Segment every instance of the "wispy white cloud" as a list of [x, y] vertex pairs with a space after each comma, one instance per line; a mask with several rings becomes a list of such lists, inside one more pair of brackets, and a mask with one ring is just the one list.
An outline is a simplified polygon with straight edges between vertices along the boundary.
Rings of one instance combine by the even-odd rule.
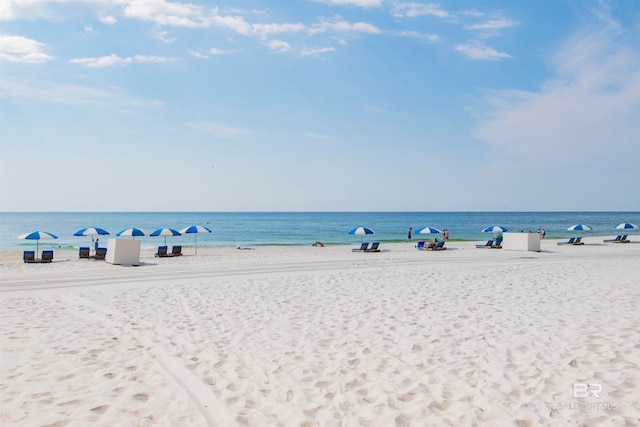
[[178, 40], [174, 37], [170, 37], [170, 33], [167, 31], [158, 31], [153, 34], [153, 37], [163, 42], [164, 43], [170, 44]]
[[140, 63], [162, 63], [173, 62], [176, 60], [173, 58], [169, 58], [160, 56], [144, 55], [135, 55], [133, 58], [134, 61]]
[[471, 10], [466, 10], [459, 13], [464, 16], [479, 17], [483, 17], [485, 14], [482, 12], [475, 9], [469, 9]]
[[114, 54], [102, 57], [84, 58], [78, 58], [72, 59], [68, 62], [81, 65], [88, 68], [101, 68], [119, 65], [129, 64], [134, 62], [139, 63], [150, 63], [148, 62], [158, 63], [173, 62], [174, 58], [169, 58], [157, 56], [143, 55], [136, 55], [132, 57], [128, 57], [122, 58]]
[[209, 25], [208, 12], [205, 7], [188, 3], [171, 2], [164, 0], [129, 0], [123, 10], [124, 16], [128, 18], [149, 21], [162, 25], [190, 27], [205, 27]]
[[311, 132], [308, 132], [304, 134], [305, 137], [317, 140], [324, 141], [329, 141], [334, 139], [332, 136], [324, 134]]
[[[488, 98], [489, 111], [481, 116], [473, 135], [488, 144], [495, 153], [502, 153], [516, 164], [525, 164], [529, 170], [544, 165], [554, 167], [566, 165], [568, 161], [583, 165], [598, 165], [597, 174], [606, 173], [607, 163], [600, 161], [605, 158], [616, 158], [615, 152], [627, 152], [637, 160], [640, 153], [639, 139], [640, 131], [640, 51], [622, 41], [619, 33], [611, 25], [606, 28], [591, 29], [577, 34], [565, 43], [550, 61], [555, 70], [555, 76], [546, 81], [538, 91], [507, 90], [492, 92]], [[543, 165], [538, 164], [534, 159], [544, 152]]]
[[336, 48], [330, 47], [321, 47], [317, 48], [308, 48], [301, 50], [300, 55], [303, 56], [320, 56], [325, 53], [334, 52]]
[[252, 32], [258, 35], [263, 36], [271, 35], [275, 34], [292, 33], [296, 33], [304, 31], [307, 27], [303, 24], [299, 23], [289, 23], [279, 24], [275, 23], [267, 24], [262, 24], [252, 24]]
[[367, 8], [374, 7], [378, 7], [382, 6], [382, 0], [316, 0], [317, 2], [322, 3], [333, 5], [342, 6], [353, 6]]
[[401, 31], [396, 33], [398, 36], [414, 38], [430, 43], [436, 43], [442, 41], [442, 36], [435, 34], [428, 34], [417, 31]]
[[360, 22], [352, 23], [339, 18], [332, 21], [325, 20], [315, 24], [309, 28], [308, 33], [312, 35], [331, 32], [344, 33], [361, 33], [378, 34], [382, 31], [372, 24], [364, 22]]
[[194, 122], [186, 124], [188, 127], [197, 131], [217, 137], [222, 138], [233, 139], [254, 134], [254, 131], [248, 129], [232, 127], [216, 122]]
[[514, 27], [520, 23], [508, 18], [501, 18], [499, 19], [494, 19], [486, 21], [482, 23], [465, 25], [467, 26], [463, 27], [468, 30], [496, 30]]
[[229, 29], [239, 34], [244, 35], [251, 35], [252, 31], [252, 26], [241, 16], [226, 16], [215, 15], [211, 19], [214, 24], [219, 26], [225, 28]]
[[271, 40], [267, 42], [266, 43], [267, 47], [272, 51], [277, 52], [285, 52], [291, 50], [291, 46], [288, 42], [280, 40]]
[[451, 16], [450, 13], [441, 8], [439, 3], [429, 3], [408, 2], [404, 3], [395, 3], [392, 7], [391, 12], [392, 16], [402, 18], [406, 17], [410, 18], [414, 18], [422, 16], [434, 16], [440, 18], [447, 18]]
[[485, 45], [483, 43], [476, 41], [472, 41], [467, 43], [463, 44], [456, 45], [454, 48], [455, 50], [472, 59], [481, 60], [498, 60], [512, 57], [509, 54], [495, 50], [495, 49]]
[[208, 52], [213, 55], [221, 55], [230, 54], [234, 52], [233, 50], [226, 50], [215, 48], [211, 48]]
[[0, 61], [4, 61], [18, 63], [43, 63], [51, 60], [54, 58], [46, 54], [41, 49], [46, 45], [33, 39], [20, 36], [10, 35], [0, 35]]
[[205, 59], [209, 58], [209, 56], [200, 52], [192, 50], [188, 50], [188, 53], [192, 56], [199, 59]]
[[109, 16], [102, 16], [98, 18], [101, 23], [108, 25], [113, 25], [117, 23], [118, 21], [116, 20], [118, 19], [113, 16], [107, 15]]
[[17, 78], [2, 78], [0, 82], [0, 92], [4, 98], [15, 104], [43, 104], [77, 106], [111, 106], [141, 108], [157, 108], [164, 104], [157, 100], [140, 98], [120, 88], [115, 87], [103, 88], [54, 82], [43, 80], [29, 80]]

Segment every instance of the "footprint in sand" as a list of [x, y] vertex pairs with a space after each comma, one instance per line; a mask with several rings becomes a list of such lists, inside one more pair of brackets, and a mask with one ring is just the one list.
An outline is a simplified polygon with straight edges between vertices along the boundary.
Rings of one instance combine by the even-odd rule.
[[92, 412], [100, 414], [104, 414], [109, 408], [109, 405], [102, 405], [90, 409]]
[[139, 402], [147, 402], [149, 399], [149, 395], [146, 393], [138, 393], [134, 395], [133, 394], [133, 399]]

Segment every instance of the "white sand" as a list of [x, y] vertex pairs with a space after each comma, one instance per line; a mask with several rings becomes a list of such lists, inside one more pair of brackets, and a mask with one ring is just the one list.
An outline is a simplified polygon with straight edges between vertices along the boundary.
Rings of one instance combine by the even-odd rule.
[[[1, 288], [0, 425], [204, 426], [551, 426], [567, 425], [640, 426], [640, 243], [602, 245], [602, 238], [588, 238], [582, 247], [557, 246], [555, 241], [543, 241], [542, 253], [476, 249], [472, 243], [449, 242], [446, 252], [420, 252], [411, 243], [382, 245], [381, 253], [351, 253], [350, 247], [259, 247], [252, 251], [225, 249], [184, 249], [184, 257], [159, 259], [146, 251], [141, 267], [115, 266], [99, 261], [77, 259], [77, 253], [56, 252], [53, 264], [23, 265], [17, 252], [0, 254]], [[583, 398], [585, 383], [594, 384]]]

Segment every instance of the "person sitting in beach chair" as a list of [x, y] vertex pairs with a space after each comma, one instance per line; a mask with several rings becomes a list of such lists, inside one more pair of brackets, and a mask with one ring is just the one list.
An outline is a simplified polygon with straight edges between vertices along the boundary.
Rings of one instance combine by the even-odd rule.
[[491, 248], [493, 245], [495, 240], [491, 239], [484, 244], [475, 244], [476, 248]]
[[445, 243], [444, 239], [440, 241], [437, 241], [433, 247], [430, 249], [433, 251], [445, 250], [448, 248], [444, 247]]

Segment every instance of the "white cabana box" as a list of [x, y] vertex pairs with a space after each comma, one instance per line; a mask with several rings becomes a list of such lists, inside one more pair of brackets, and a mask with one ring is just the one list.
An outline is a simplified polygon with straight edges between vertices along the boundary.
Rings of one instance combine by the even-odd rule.
[[539, 233], [528, 232], [526, 233], [503, 233], [503, 240], [501, 244], [502, 248], [508, 250], [531, 251], [540, 252], [540, 237]]
[[105, 256], [106, 262], [116, 265], [132, 265], [136, 266], [140, 264], [140, 257], [141, 241], [137, 240], [133, 240], [109, 238], [108, 241], [106, 257]]

